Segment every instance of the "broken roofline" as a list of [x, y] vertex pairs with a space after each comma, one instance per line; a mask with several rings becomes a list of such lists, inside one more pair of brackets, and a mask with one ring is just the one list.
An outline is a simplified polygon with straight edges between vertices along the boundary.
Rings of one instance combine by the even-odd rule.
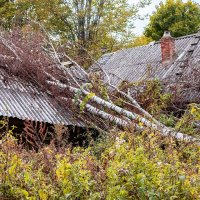
[[[127, 123], [127, 125], [131, 125], [133, 122], [138, 127], [138, 121], [143, 122], [144, 126], [152, 130], [159, 132], [163, 135], [167, 136], [171, 136], [181, 140], [196, 141], [196, 139], [192, 137], [179, 133], [164, 126], [164, 125], [157, 121], [139, 106], [136, 108], [143, 113], [144, 117], [133, 112], [131, 112], [112, 103], [101, 98], [96, 95], [91, 98], [92, 102], [86, 104], [87, 111], [94, 115], [98, 118], [102, 117], [103, 119], [107, 119], [102, 123], [107, 123], [107, 121], [113, 122], [117, 125], [119, 121], [117, 119], [119, 118]], [[47, 86], [52, 83], [59, 88], [62, 84], [66, 87], [66, 91], [72, 91], [76, 96], [77, 90], [84, 94], [84, 96], [79, 96], [77, 101], [81, 101], [88, 93], [93, 92], [88, 88], [84, 89], [84, 85], [80, 84], [76, 77], [73, 77], [72, 73], [68, 71], [60, 61], [58, 55], [55, 50], [55, 49], [51, 42], [52, 50], [55, 55], [52, 58], [55, 64], [53, 65], [55, 70], [52, 71], [48, 69], [50, 68], [52, 69], [51, 65], [47, 65], [43, 66], [39, 65], [34, 66], [40, 68], [39, 72], [43, 74], [44, 77], [46, 77], [45, 82]], [[24, 67], [21, 63], [24, 53], [26, 56], [26, 52], [21, 49], [13, 44], [13, 41], [5, 41], [8, 43], [4, 44], [11, 52], [19, 53], [19, 56], [15, 58], [19, 61], [19, 65], [24, 71]], [[79, 66], [73, 61], [72, 61], [77, 68], [78, 68], [88, 77], [87, 73]], [[34, 78], [39, 84], [44, 84], [37, 78], [41, 78], [36, 74]], [[132, 99], [131, 103], [135, 106], [139, 104], [133, 99]], [[53, 87], [47, 87], [50, 93], [53, 92]], [[57, 73], [52, 73], [57, 70], [63, 74], [61, 76]], [[62, 96], [57, 96], [61, 99], [66, 98], [65, 94]], [[66, 78], [63, 84], [63, 79], [59, 80], [60, 77]], [[89, 119], [92, 120], [94, 121], [94, 117]], [[34, 57], [33, 61], [36, 62], [35, 57]], [[44, 56], [43, 52], [39, 52], [43, 55]], [[107, 108], [104, 111], [103, 107]], [[101, 109], [98, 109], [100, 105]], [[131, 120], [135, 119], [134, 122]], [[22, 43], [17, 43], [18, 45]], [[93, 83], [90, 81], [91, 85]], [[63, 93], [58, 93], [61, 95]], [[109, 116], [105, 118], [104, 116]], [[94, 101], [94, 104], [91, 103]], [[151, 118], [151, 120], [148, 119]]]
[[51, 96], [44, 92], [40, 91], [37, 87], [30, 83], [26, 83], [16, 77], [10, 76], [4, 71], [1, 68], [0, 73], [0, 115], [8, 117], [19, 118], [17, 119], [25, 120], [27, 119], [33, 121], [46, 122], [52, 124], [58, 124], [71, 125], [84, 126], [84, 123], [79, 120], [74, 119], [71, 111], [66, 108], [64, 113], [58, 105], [54, 105], [52, 102]]
[[[198, 33], [177, 38], [175, 38], [175, 55], [172, 50], [172, 57], [169, 54], [170, 62], [162, 62], [162, 49], [159, 40], [153, 44], [126, 49], [120, 50], [116, 52], [103, 55], [98, 61], [93, 64], [91, 68], [89, 68], [89, 72], [102, 71], [106, 72], [107, 76], [109, 76], [111, 83], [116, 86], [119, 86], [121, 81], [135, 82], [147, 80], [151, 79], [155, 79], [174, 82], [180, 81], [181, 79], [180, 75], [184, 75], [182, 76], [185, 77], [190, 75], [190, 71], [187, 66], [188, 58], [190, 62], [189, 65], [195, 68], [197, 64], [200, 59], [199, 50], [200, 49], [199, 40], [200, 36], [198, 31]], [[200, 92], [188, 92], [188, 94], [191, 94], [186, 101], [189, 99], [193, 100], [200, 99]], [[200, 80], [197, 80], [200, 76], [196, 76], [195, 82], [199, 82]], [[185, 94], [181, 94], [184, 99], [187, 95]], [[183, 63], [186, 63], [186, 67], [183, 67]], [[108, 78], [105, 75], [106, 82]]]

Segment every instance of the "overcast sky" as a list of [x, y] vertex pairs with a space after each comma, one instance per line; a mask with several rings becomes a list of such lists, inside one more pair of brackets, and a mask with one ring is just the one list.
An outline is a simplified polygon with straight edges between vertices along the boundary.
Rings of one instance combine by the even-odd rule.
[[[148, 6], [147, 6], [144, 8], [140, 10], [140, 14], [143, 15], [150, 14], [150, 16], [153, 12], [154, 10], [155, 12], [155, 7], [157, 4], [158, 6], [160, 1], [162, 0], [157, 0], [152, 0], [152, 3]], [[135, 32], [136, 35], [141, 35], [144, 29], [144, 28], [148, 23], [149, 19], [144, 19], [146, 20], [137, 20], [135, 24], [135, 28], [136, 27], [134, 32]], [[140, 0], [129, 0], [130, 3], [136, 3]], [[200, 4], [200, 0], [192, 0], [195, 2]], [[184, 0], [185, 3], [188, 0]], [[163, 2], [165, 2], [165, 0], [163, 0], [162, 1]]]

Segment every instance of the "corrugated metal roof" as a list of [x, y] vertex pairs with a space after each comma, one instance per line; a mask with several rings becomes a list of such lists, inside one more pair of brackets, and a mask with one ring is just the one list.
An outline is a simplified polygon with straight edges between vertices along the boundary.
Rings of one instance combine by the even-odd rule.
[[83, 126], [83, 123], [79, 120], [74, 119], [73, 112], [68, 108], [62, 109], [57, 106], [53, 105], [52, 102], [51, 96], [46, 93], [41, 91], [30, 83], [25, 83], [21, 81], [15, 77], [10, 77], [9, 78], [7, 74], [5, 80], [5, 73], [1, 69], [0, 74], [0, 115], [5, 116], [18, 118], [24, 120], [26, 119], [34, 121], [47, 122], [53, 124], [59, 124], [72, 125]]
[[[133, 82], [150, 79], [158, 79], [162, 80], [167, 79], [173, 80], [178, 78], [176, 74], [181, 68], [181, 63], [188, 61], [188, 57], [192, 59], [192, 64], [194, 67], [194, 62], [200, 62], [200, 46], [199, 37], [198, 33], [196, 34], [190, 35], [174, 39], [175, 41], [176, 55], [177, 59], [167, 65], [162, 65], [162, 60], [160, 42], [156, 42], [152, 45], [148, 45], [127, 49], [123, 49], [116, 52], [112, 54], [107, 54], [100, 58], [98, 62], [101, 64], [101, 68], [109, 75], [111, 83], [117, 86], [123, 81]], [[195, 99], [200, 97], [200, 93], [196, 92], [193, 93], [188, 91], [188, 93], [182, 91], [182, 96], [194, 97]], [[187, 69], [183, 69], [185, 74], [189, 75], [191, 68]], [[90, 69], [91, 73], [93, 68], [97, 71], [98, 66], [94, 64]], [[195, 93], [195, 97], [193, 94]]]
[[[138, 47], [128, 49], [120, 50], [111, 55], [110, 59], [105, 63], [107, 64], [102, 65], [103, 69], [109, 74], [116, 75], [116, 76], [128, 81], [132, 82], [145, 79], [147, 75], [151, 77], [148, 78], [161, 78], [162, 75], [167, 71], [169, 66], [167, 66], [163, 67], [161, 58], [161, 52], [160, 43], [158, 42], [153, 45], [149, 46], [149, 45]], [[193, 36], [189, 36], [191, 37], [184, 37], [186, 38], [181, 37], [180, 39], [176, 39], [175, 43], [177, 56], [179, 56], [183, 51], [190, 43], [193, 38]], [[101, 59], [102, 60], [105, 56]], [[103, 63], [103, 61], [100, 62]], [[148, 73], [151, 72], [150, 74]]]

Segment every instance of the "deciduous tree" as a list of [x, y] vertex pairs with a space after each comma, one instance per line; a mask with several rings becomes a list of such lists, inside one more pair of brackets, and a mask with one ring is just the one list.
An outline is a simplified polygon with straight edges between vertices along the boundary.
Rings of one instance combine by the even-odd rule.
[[[134, 21], [138, 16], [137, 15], [139, 8], [143, 7], [151, 1], [149, 0], [140, 0], [138, 4], [134, 3], [130, 4], [127, 0], [37, 0], [39, 1], [31, 0], [18, 0], [13, 3], [15, 10], [12, 14], [12, 18], [19, 18], [22, 25], [27, 18], [36, 20], [42, 22], [51, 34], [57, 34], [62, 41], [63, 42], [68, 42], [74, 45], [69, 45], [73, 53], [75, 51], [81, 61], [80, 63], [84, 64], [87, 56], [86, 51], [93, 55], [92, 56], [96, 58], [100, 56], [102, 47], [106, 47], [108, 51], [112, 51], [119, 47], [122, 40], [127, 39], [127, 30], [132, 30]], [[5, 13], [0, 13], [0, 14], [6, 21], [8, 12], [9, 14], [10, 12], [8, 8]], [[135, 36], [133, 33], [131, 37]]]
[[200, 25], [200, 8], [198, 4], [191, 1], [187, 1], [186, 3], [181, 0], [167, 0], [165, 4], [161, 2], [157, 9], [150, 18], [150, 21], [148, 25], [145, 30], [145, 36], [150, 37], [154, 40], [159, 40], [162, 36], [164, 31], [168, 30], [172, 32], [172, 36], [177, 37], [194, 33], [199, 29]]

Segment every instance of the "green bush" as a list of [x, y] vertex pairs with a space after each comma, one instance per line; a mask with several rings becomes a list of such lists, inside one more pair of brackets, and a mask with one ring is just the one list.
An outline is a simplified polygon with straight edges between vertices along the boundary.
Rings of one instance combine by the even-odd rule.
[[[200, 151], [200, 147], [194, 144], [178, 143], [170, 138], [164, 138], [146, 129], [143, 133], [137, 134], [133, 132], [115, 133], [110, 133], [112, 137], [103, 139], [93, 146], [86, 148], [76, 148], [72, 149], [66, 148], [56, 149], [53, 144], [41, 149], [37, 152], [33, 151], [27, 151], [21, 147], [10, 133], [4, 136], [0, 142], [0, 197], [9, 199], [46, 200], [67, 199], [72, 200], [76, 199], [81, 200], [92, 199], [118, 200], [136, 199], [141, 200], [152, 199], [174, 199], [185, 199], [189, 200], [200, 199], [200, 161], [199, 157]], [[104, 147], [107, 143], [107, 148]]]
[[194, 104], [190, 104], [184, 114], [179, 120], [176, 124], [176, 129], [185, 133], [189, 135], [193, 135], [199, 138], [200, 138], [200, 105], [196, 104], [192, 103]]

